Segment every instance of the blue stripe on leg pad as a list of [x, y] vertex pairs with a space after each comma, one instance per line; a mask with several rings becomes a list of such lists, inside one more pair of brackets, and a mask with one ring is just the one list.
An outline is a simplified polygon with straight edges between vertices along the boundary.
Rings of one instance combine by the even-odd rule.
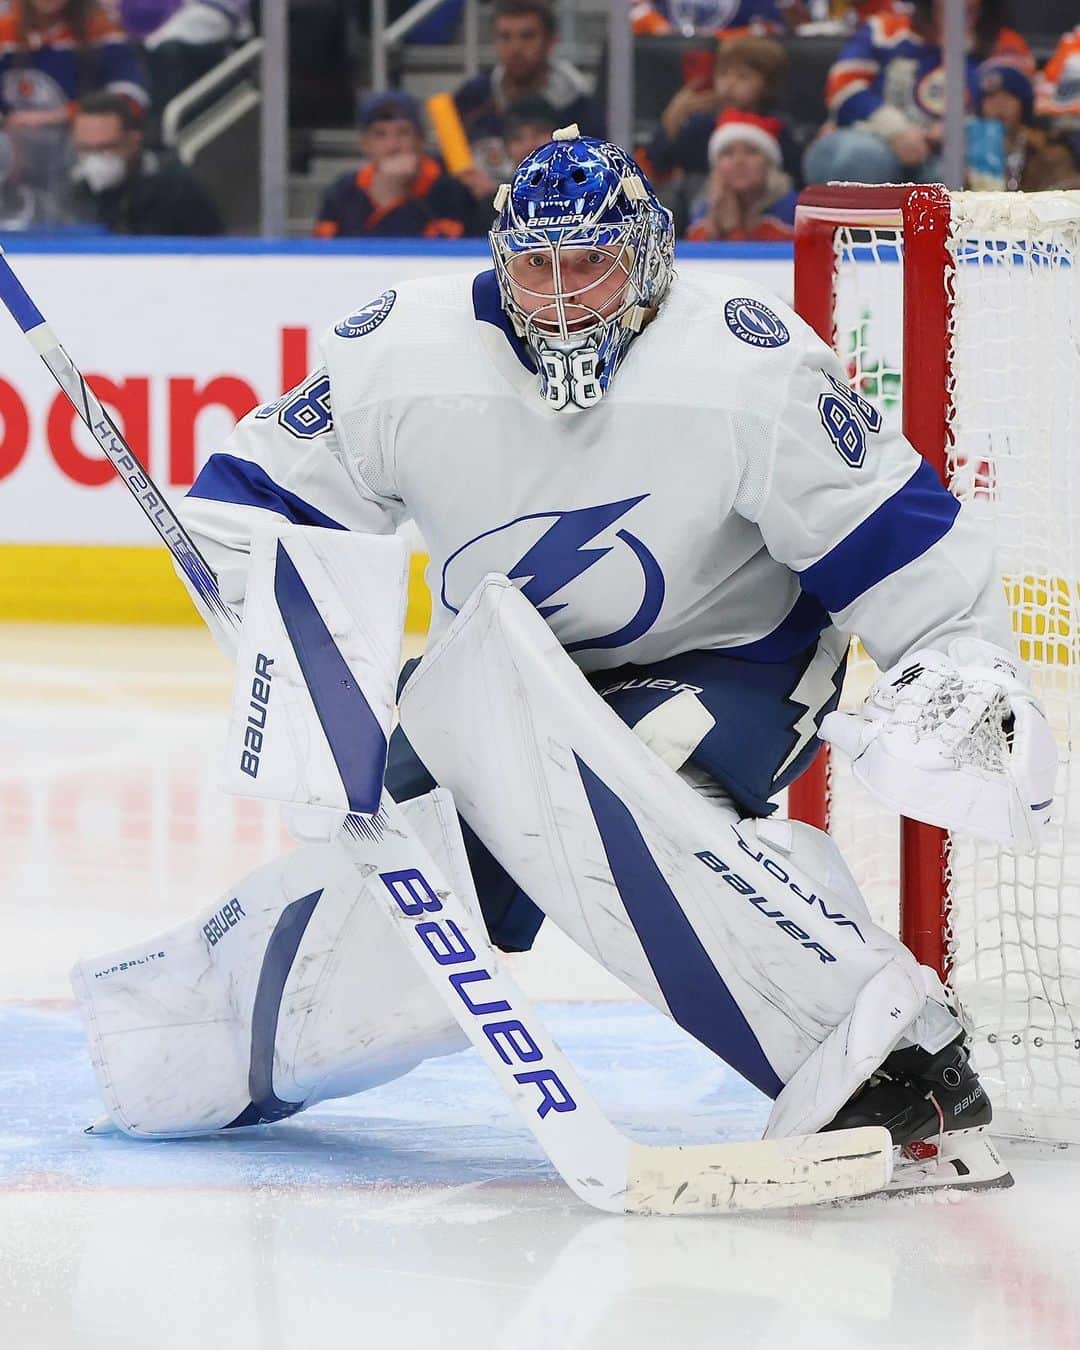
[[626, 805], [575, 752], [579, 774], [601, 838], [611, 873], [654, 975], [676, 1022], [770, 1097], [776, 1098], [783, 1086], [739, 1006], [706, 951], [654, 859], [642, 833]]
[[316, 906], [323, 893], [321, 889], [287, 905], [282, 912], [269, 939], [262, 963], [253, 1007], [249, 1077], [250, 1105], [224, 1128], [275, 1122], [286, 1118], [301, 1110], [304, 1102], [290, 1102], [277, 1097], [273, 1087], [273, 1066], [278, 1022], [284, 989], [301, 941]]
[[279, 539], [275, 567], [275, 597], [291, 643], [345, 789], [350, 811], [370, 815], [378, 810], [386, 764], [388, 739], [324, 622], [298, 571]]

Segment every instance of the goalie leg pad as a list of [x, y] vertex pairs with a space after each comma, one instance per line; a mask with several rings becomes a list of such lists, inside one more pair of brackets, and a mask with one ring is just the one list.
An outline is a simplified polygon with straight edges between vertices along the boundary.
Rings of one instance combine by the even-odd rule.
[[[505, 578], [488, 577], [428, 655], [401, 697], [402, 725], [437, 781], [452, 788], [458, 808], [497, 860], [545, 912], [596, 959], [773, 1097], [852, 1011], [860, 990], [878, 973], [894, 966], [910, 990], [882, 1037], [882, 1058], [920, 1012], [925, 999], [916, 962], [894, 937], [873, 926], [846, 870], [831, 891], [763, 842], [732, 810], [703, 800], [633, 734], [594, 692], [532, 607]], [[833, 1113], [847, 1098], [838, 1081]]]
[[[391, 918], [366, 893], [367, 882], [340, 844], [305, 847], [249, 875], [217, 905], [174, 930], [127, 949], [78, 963], [71, 978], [88, 1036], [94, 1068], [109, 1117], [124, 1133], [147, 1138], [175, 1137], [282, 1119], [322, 1099], [355, 1093], [402, 1075], [425, 1058], [465, 1048], [464, 1036], [394, 930]], [[437, 792], [408, 805], [409, 824], [441, 864], [472, 912], [477, 913], [449, 793]]]

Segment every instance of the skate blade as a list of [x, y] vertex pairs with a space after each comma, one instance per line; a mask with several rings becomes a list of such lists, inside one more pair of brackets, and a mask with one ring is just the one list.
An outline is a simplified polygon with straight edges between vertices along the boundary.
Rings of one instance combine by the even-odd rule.
[[894, 1151], [894, 1170], [890, 1185], [878, 1195], [916, 1194], [940, 1189], [980, 1191], [1010, 1188], [1015, 1180], [1002, 1160], [984, 1126], [946, 1135], [939, 1144], [929, 1141], [905, 1146]]

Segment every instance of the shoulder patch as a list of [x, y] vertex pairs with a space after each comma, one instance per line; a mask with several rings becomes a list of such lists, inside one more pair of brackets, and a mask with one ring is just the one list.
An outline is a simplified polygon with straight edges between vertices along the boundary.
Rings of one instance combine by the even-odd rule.
[[750, 345], [761, 348], [777, 348], [790, 342], [790, 333], [780, 318], [770, 309], [759, 301], [746, 297], [740, 297], [727, 300], [724, 312], [728, 327], [738, 339]]
[[341, 337], [349, 339], [365, 336], [381, 325], [388, 316], [397, 298], [395, 290], [389, 289], [354, 313], [350, 315], [335, 326], [334, 333]]

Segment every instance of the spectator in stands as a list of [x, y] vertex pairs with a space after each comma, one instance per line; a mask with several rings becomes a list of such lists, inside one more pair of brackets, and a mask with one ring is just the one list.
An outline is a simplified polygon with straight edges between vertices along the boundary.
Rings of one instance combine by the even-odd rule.
[[1059, 128], [1075, 131], [1080, 129], [1080, 25], [1063, 35], [1038, 81], [1037, 111], [1041, 117], [1052, 119]]
[[712, 168], [706, 189], [703, 214], [690, 227], [685, 236], [692, 240], [768, 241], [789, 240], [794, 236], [794, 215], [797, 196], [789, 176], [782, 171], [779, 138], [780, 124], [774, 119], [731, 110], [723, 114], [710, 139], [709, 152]]
[[0, 16], [0, 112], [30, 186], [61, 196], [66, 188], [72, 114], [80, 97], [102, 88], [128, 99], [134, 112], [146, 109], [148, 97], [139, 60], [124, 30], [91, 0], [14, 0]]
[[[717, 53], [711, 81], [706, 73], [691, 80], [676, 92], [661, 116], [660, 125], [646, 151], [652, 169], [659, 177], [677, 170], [687, 174], [706, 174], [709, 170], [709, 142], [720, 115], [730, 109], [775, 117], [774, 106], [782, 88], [789, 61], [784, 46], [769, 38], [748, 36], [725, 41]], [[784, 168], [794, 179], [799, 171], [799, 150], [786, 124], [777, 118]]]
[[159, 111], [174, 97], [225, 58], [233, 44], [252, 33], [250, 0], [121, 0], [121, 15], [130, 32], [142, 40], [149, 69], [154, 108]]
[[453, 95], [470, 141], [504, 137], [503, 118], [508, 107], [526, 97], [541, 96], [556, 109], [560, 125], [577, 124], [583, 134], [601, 136], [605, 134], [604, 114], [600, 104], [590, 93], [587, 78], [568, 62], [553, 55], [557, 40], [556, 18], [547, 0], [495, 0], [492, 23], [492, 36], [497, 63], [494, 69], [465, 82]]
[[[881, 13], [860, 26], [845, 46], [828, 79], [827, 98], [832, 120], [823, 135], [809, 147], [804, 163], [806, 181], [921, 182], [940, 177], [939, 159], [944, 111], [944, 78], [941, 34], [944, 0], [914, 0], [910, 13]], [[973, 108], [978, 98], [977, 70], [981, 61], [993, 56], [1010, 62], [1030, 73], [1034, 70], [1031, 53], [1023, 38], [1004, 24], [1004, 0], [966, 0], [969, 51], [967, 57], [968, 101]]]
[[423, 132], [419, 106], [411, 96], [398, 90], [370, 94], [360, 104], [361, 149], [365, 162], [358, 172], [343, 174], [330, 185], [324, 197], [314, 231], [321, 238], [352, 236], [460, 237], [469, 231], [477, 208], [467, 188], [455, 178], [445, 173], [437, 160], [424, 153]]
[[1069, 138], [1062, 132], [1048, 132], [1034, 125], [1034, 84], [1027, 74], [1009, 62], [991, 59], [980, 66], [978, 76], [980, 103], [979, 117], [1001, 123], [1004, 137], [1004, 187], [1008, 190], [1037, 191], [1050, 189], [1072, 181], [1077, 176], [1078, 166]]
[[116, 93], [102, 91], [85, 96], [78, 107], [73, 126], [73, 143], [76, 155], [72, 176], [77, 188], [72, 208], [78, 221], [103, 227], [111, 233], [128, 235], [201, 236], [221, 234], [222, 223], [218, 210], [188, 169], [173, 157], [144, 148], [142, 119], [129, 100]]

